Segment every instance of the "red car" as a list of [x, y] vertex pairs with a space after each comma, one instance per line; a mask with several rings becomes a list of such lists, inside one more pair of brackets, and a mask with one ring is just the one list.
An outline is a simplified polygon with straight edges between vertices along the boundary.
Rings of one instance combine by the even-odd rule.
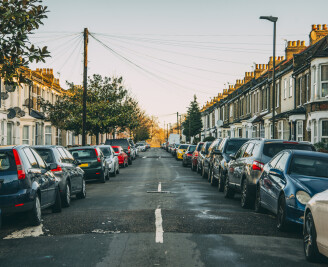
[[116, 156], [118, 156], [118, 159], [120, 167], [125, 168], [123, 167], [128, 167], [128, 155], [126, 154], [121, 146], [112, 146], [112, 147], [114, 151]]
[[196, 171], [197, 169], [198, 159], [198, 155], [204, 143], [205, 142], [199, 142], [197, 145], [195, 150], [192, 155], [191, 164], [191, 169], [192, 171]]

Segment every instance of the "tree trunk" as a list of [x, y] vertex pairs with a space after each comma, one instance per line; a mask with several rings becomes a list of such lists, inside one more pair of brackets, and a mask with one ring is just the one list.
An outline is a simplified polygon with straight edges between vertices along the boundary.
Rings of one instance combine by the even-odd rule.
[[97, 133], [96, 136], [96, 145], [99, 145], [99, 133]]

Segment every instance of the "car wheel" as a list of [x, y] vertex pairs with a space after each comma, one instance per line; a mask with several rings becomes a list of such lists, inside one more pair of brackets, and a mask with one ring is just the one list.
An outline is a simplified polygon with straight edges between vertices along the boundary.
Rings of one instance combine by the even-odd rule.
[[105, 173], [106, 172], [102, 171], [101, 176], [99, 180], [101, 183], [105, 183], [106, 182], [106, 178]]
[[218, 186], [218, 190], [219, 192], [223, 192], [224, 190], [224, 186], [225, 182], [222, 171], [220, 168], [219, 175]]
[[52, 207], [52, 212], [54, 213], [58, 213], [62, 211], [61, 197], [60, 196], [59, 187], [57, 187], [56, 190], [55, 194], [56, 194], [55, 198], [55, 202], [53, 206]]
[[114, 171], [113, 173], [109, 173], [108, 178], [109, 181], [109, 176], [114, 177], [116, 177], [116, 173], [117, 174], [115, 170]]
[[286, 219], [286, 207], [285, 198], [283, 194], [281, 195], [280, 195], [278, 203], [277, 218], [277, 228], [282, 231], [286, 229], [287, 224]]
[[119, 174], [120, 172], [119, 167], [118, 165], [116, 172], [116, 174]]
[[37, 194], [33, 203], [33, 207], [31, 211], [29, 211], [29, 220], [31, 225], [36, 226], [40, 225], [41, 223], [41, 206], [40, 199], [38, 195]]
[[224, 197], [227, 198], [233, 198], [235, 193], [234, 189], [230, 188], [229, 183], [229, 178], [227, 177], [225, 178], [224, 193]]
[[313, 262], [317, 260], [321, 256], [318, 250], [316, 239], [317, 238], [316, 231], [313, 219], [312, 213], [308, 212], [305, 217], [303, 238], [304, 250], [305, 256], [308, 261]]
[[132, 165], [132, 159], [130, 157], [128, 160], [128, 165]]
[[263, 207], [261, 205], [261, 196], [260, 194], [261, 188], [259, 183], [256, 188], [256, 196], [254, 208], [255, 208], [255, 212], [260, 213], [264, 212], [263, 211]]
[[244, 178], [242, 182], [242, 186], [241, 189], [242, 187], [241, 198], [241, 207], [243, 208], [247, 208], [249, 207], [250, 199], [250, 194], [248, 184], [246, 178]]
[[218, 185], [217, 184], [217, 181], [214, 176], [214, 171], [212, 167], [210, 174], [211, 172], [211, 178], [210, 182], [211, 180], [211, 185], [214, 186]]
[[63, 191], [62, 203], [63, 207], [68, 207], [70, 206], [71, 198], [71, 193], [70, 186], [68, 182], [66, 182], [64, 192]]
[[76, 194], [77, 198], [82, 199], [86, 198], [86, 184], [85, 179], [82, 179], [82, 184], [81, 193], [80, 191], [77, 195]]

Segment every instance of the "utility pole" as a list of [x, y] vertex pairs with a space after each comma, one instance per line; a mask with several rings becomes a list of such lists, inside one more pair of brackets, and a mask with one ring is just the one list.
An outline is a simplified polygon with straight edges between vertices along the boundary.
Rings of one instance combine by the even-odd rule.
[[86, 111], [87, 91], [87, 74], [88, 56], [87, 58], [88, 52], [88, 30], [86, 27], [84, 30], [84, 60], [83, 79], [83, 107], [82, 126], [82, 146], [85, 146], [86, 144]]

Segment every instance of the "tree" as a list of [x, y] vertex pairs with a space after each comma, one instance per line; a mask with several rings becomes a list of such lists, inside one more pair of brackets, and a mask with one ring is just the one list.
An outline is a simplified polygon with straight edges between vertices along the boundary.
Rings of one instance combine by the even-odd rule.
[[29, 35], [33, 34], [36, 29], [43, 24], [42, 20], [46, 19], [47, 7], [41, 5], [42, 0], [2, 0], [0, 4], [0, 67], [0, 75], [4, 80], [5, 84], [12, 85], [16, 85], [27, 82], [25, 77], [20, 70], [21, 67], [28, 67], [29, 63], [42, 61], [45, 62], [45, 58], [50, 56], [47, 47], [40, 48], [33, 45], [29, 40]]
[[190, 142], [191, 137], [193, 137], [198, 134], [200, 134], [201, 130], [203, 126], [202, 124], [201, 115], [198, 104], [196, 95], [194, 95], [194, 100], [192, 101], [191, 102], [187, 112], [187, 115], [185, 120], [182, 124], [183, 128], [183, 133], [187, 138]]

